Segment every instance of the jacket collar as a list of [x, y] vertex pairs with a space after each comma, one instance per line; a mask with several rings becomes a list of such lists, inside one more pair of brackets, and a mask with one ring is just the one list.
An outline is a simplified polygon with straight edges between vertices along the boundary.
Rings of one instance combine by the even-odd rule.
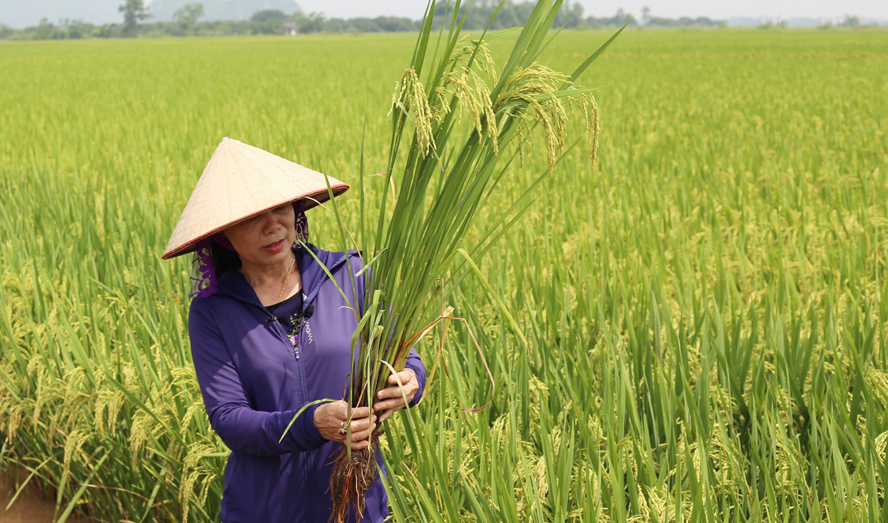
[[[293, 249], [301, 276], [305, 298], [304, 307], [313, 302], [324, 282], [329, 278], [324, 270], [307, 249], [298, 246]], [[228, 296], [259, 307], [264, 308], [255, 292], [240, 272], [236, 270], [229, 270], [218, 279], [218, 294]], [[346, 262], [346, 253], [325, 251], [309, 243], [307, 248], [326, 266], [330, 273], [334, 274]]]

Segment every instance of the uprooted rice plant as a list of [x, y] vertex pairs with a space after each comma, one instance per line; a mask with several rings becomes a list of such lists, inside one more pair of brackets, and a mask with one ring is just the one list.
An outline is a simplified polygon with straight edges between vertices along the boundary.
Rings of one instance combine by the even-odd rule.
[[[348, 394], [349, 408], [370, 407], [392, 373], [403, 369], [409, 353], [436, 324], [443, 325], [442, 342], [454, 308], [443, 306], [464, 276], [455, 266], [457, 257], [489, 287], [468, 250], [465, 239], [485, 201], [498, 197], [498, 191], [511, 189], [514, 199], [531, 202], [515, 211], [518, 215], [531, 208], [536, 183], [525, 188], [515, 183], [505, 183], [513, 159], [526, 150], [535, 126], [544, 134], [548, 161], [540, 180], [551, 174], [564, 151], [568, 122], [568, 106], [582, 110], [592, 153], [588, 163], [594, 166], [600, 128], [598, 110], [591, 88], [579, 86], [574, 82], [616, 38], [622, 29], [579, 64], [572, 75], [557, 72], [538, 62], [561, 2], [539, 2], [518, 34], [504, 68], [498, 69], [488, 47], [489, 41], [502, 36], [484, 33], [467, 45], [461, 34], [458, 14], [461, 3], [457, 0], [447, 32], [443, 23], [436, 37], [432, 30], [436, 1], [430, 0], [411, 61], [396, 87], [392, 102], [392, 135], [382, 195], [376, 208], [361, 213], [359, 235], [367, 248], [360, 249], [373, 276], [367, 278], [362, 307], [343, 296], [355, 314], [357, 327], [352, 337], [354, 376], [349, 377]], [[334, 508], [331, 522], [342, 523], [350, 512], [359, 520], [365, 507], [364, 494], [376, 478], [378, 438], [374, 432], [368, 448], [357, 451], [340, 445], [329, 485]], [[484, 239], [501, 235], [509, 229], [509, 211], [489, 223]], [[331, 193], [332, 208], [338, 219], [343, 250], [351, 247], [345, 238], [353, 238]], [[502, 300], [496, 302], [523, 343], [529, 345]], [[461, 134], [458, 115], [464, 111], [471, 116], [471, 132]], [[484, 241], [470, 248], [480, 258], [492, 244]], [[376, 226], [375, 242], [369, 243], [365, 231]], [[367, 196], [362, 182], [359, 187], [362, 210]], [[473, 341], [482, 358], [484, 350]]]
[[[418, 347], [433, 377], [424, 403], [383, 438], [390, 475], [390, 500], [398, 521], [882, 520], [888, 437], [885, 267], [888, 244], [888, 172], [886, 143], [888, 80], [885, 32], [625, 32], [579, 82], [596, 90], [602, 124], [598, 166], [592, 171], [587, 150], [572, 150], [538, 186], [536, 202], [479, 262], [530, 344], [520, 344], [488, 290], [470, 276], [457, 284], [450, 304], [466, 314], [498, 384], [494, 390], [464, 326], [452, 321], [445, 341], [430, 334]], [[233, 136], [356, 184], [365, 111], [367, 173], [385, 170], [392, 84], [402, 76], [413, 37], [404, 35], [162, 41], [76, 42], [6, 45], [0, 57], [5, 83], [0, 95], [0, 426], [3, 462], [23, 464], [60, 504], [107, 521], [212, 520], [218, 512], [225, 448], [209, 429], [191, 367], [186, 328], [188, 262], [162, 263], [158, 256], [190, 189], [221, 135]], [[609, 33], [559, 34], [542, 62], [563, 71], [608, 39]], [[470, 241], [513, 205], [519, 194], [506, 189], [481, 210]], [[509, 179], [525, 187], [549, 168], [546, 155], [528, 154]], [[318, 244], [336, 245], [333, 219], [318, 209], [310, 217]], [[360, 201], [345, 195], [341, 209], [356, 231]], [[489, 49], [498, 64], [509, 44], [507, 36]], [[364, 181], [378, 199], [384, 179], [370, 175]], [[492, 399], [482, 413], [461, 412]], [[546, 136], [535, 133], [537, 151]]]

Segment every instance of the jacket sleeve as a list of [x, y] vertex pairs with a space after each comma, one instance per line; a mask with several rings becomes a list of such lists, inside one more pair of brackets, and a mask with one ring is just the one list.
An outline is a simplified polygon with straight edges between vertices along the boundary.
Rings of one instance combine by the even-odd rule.
[[412, 407], [418, 404], [420, 401], [425, 389], [427, 374], [423, 363], [415, 349], [411, 349], [405, 364], [405, 369], [408, 368], [415, 372], [419, 387], [414, 397], [408, 405]]
[[203, 299], [195, 298], [192, 302], [189, 315], [189, 332], [194, 365], [211, 426], [231, 450], [240, 453], [265, 457], [295, 452], [311, 451], [328, 442], [319, 435], [313, 422], [314, 412], [318, 405], [306, 408], [295, 421], [283, 440], [279, 441], [286, 428], [299, 409], [276, 412], [257, 411], [251, 407], [239, 375], [216, 322]]

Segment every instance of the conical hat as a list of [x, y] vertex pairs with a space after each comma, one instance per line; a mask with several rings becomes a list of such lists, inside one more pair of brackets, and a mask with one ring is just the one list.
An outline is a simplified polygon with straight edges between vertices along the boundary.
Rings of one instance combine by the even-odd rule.
[[350, 188], [345, 183], [260, 149], [226, 137], [217, 148], [202, 174], [172, 234], [162, 258], [167, 259], [193, 251], [196, 243], [229, 226], [283, 204], [305, 198], [314, 199], [306, 201], [306, 209], [329, 199], [327, 179], [335, 197]]

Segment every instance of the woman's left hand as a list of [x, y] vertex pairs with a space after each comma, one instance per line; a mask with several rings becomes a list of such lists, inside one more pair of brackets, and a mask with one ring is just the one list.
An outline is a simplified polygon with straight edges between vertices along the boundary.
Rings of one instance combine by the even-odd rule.
[[[405, 396], [408, 403], [412, 401], [418, 390], [419, 386], [414, 370], [404, 368], [404, 371], [389, 376], [388, 383], [395, 386], [386, 388], [378, 392], [377, 397], [378, 401], [373, 406], [373, 411], [378, 412], [383, 411], [378, 420], [380, 423], [389, 417], [396, 411], [404, 408], [406, 405], [404, 398]], [[401, 387], [397, 386], [400, 379]]]

